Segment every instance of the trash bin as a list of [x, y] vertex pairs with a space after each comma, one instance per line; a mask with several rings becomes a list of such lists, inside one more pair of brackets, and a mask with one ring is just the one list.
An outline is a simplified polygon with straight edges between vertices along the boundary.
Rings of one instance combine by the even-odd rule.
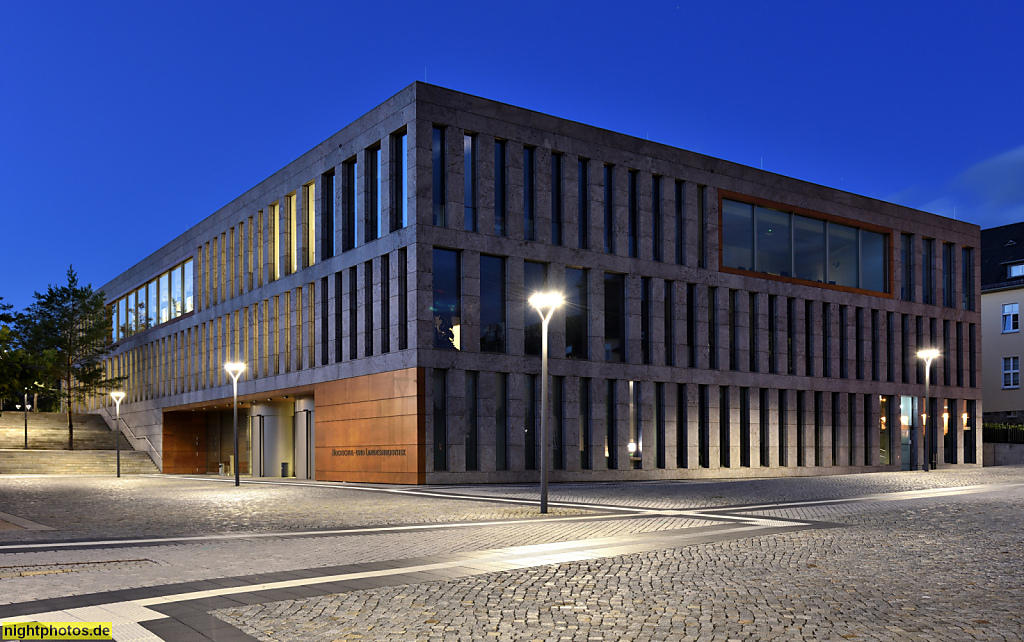
[[281, 465], [281, 477], [289, 477], [289, 464], [286, 462], [282, 462]]
[[220, 461], [219, 466], [219, 475], [223, 475], [225, 474], [225, 470], [224, 463]]

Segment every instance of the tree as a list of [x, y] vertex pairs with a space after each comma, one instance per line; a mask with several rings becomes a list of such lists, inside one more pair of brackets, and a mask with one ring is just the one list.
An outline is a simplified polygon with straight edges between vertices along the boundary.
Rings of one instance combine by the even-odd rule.
[[67, 285], [57, 286], [50, 285], [45, 293], [34, 292], [35, 301], [15, 322], [23, 345], [31, 355], [49, 357], [40, 359], [44, 376], [57, 385], [61, 398], [66, 404], [69, 434], [69, 449], [74, 450], [72, 411], [74, 401], [83, 401], [89, 397], [118, 384], [123, 378], [106, 378], [103, 365], [103, 357], [110, 352], [111, 318], [107, 311], [103, 291], [94, 291], [90, 285], [81, 286], [73, 267], [69, 267], [67, 274]]

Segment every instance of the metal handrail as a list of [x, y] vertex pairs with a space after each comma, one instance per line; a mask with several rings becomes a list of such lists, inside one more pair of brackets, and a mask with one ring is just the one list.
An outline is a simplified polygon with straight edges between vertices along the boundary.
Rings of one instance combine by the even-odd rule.
[[[121, 418], [121, 422], [130, 434], [130, 438], [140, 441], [145, 440], [150, 446], [149, 452], [154, 453], [162, 459], [162, 452], [156, 448], [155, 444], [145, 435], [141, 437], [137, 436], [127, 422]], [[113, 416], [109, 407], [104, 406], [102, 408], [106, 413], [109, 420], [114, 422], [116, 427], [116, 416]], [[154, 458], [151, 453], [151, 458]], [[119, 430], [119, 436], [121, 431]]]

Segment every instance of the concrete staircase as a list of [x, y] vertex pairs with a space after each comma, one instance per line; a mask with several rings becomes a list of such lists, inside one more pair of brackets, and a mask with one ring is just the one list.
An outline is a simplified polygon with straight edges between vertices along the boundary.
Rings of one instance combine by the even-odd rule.
[[[40, 474], [71, 475], [116, 474], [116, 452], [112, 450], [51, 451], [41, 450], [9, 450], [0, 450], [0, 474]], [[154, 474], [160, 472], [147, 453], [128, 449], [121, 452], [121, 474]]]
[[[62, 413], [30, 413], [28, 415], [28, 449], [45, 450], [66, 450], [68, 446], [67, 416]], [[74, 430], [74, 450], [116, 450], [116, 444], [113, 433], [99, 415], [76, 413], [72, 415]], [[0, 417], [0, 449], [24, 449], [24, 413], [7, 410]], [[121, 450], [133, 450], [127, 438], [121, 434]]]
[[[28, 413], [28, 450], [24, 450], [24, 413], [7, 410], [0, 417], [0, 474], [114, 474], [116, 470], [116, 447], [115, 436], [100, 416], [89, 414], [72, 414], [75, 451], [68, 451], [67, 415], [60, 413]], [[121, 474], [159, 473], [159, 471], [147, 453], [134, 451], [128, 439], [119, 434], [121, 451]]]

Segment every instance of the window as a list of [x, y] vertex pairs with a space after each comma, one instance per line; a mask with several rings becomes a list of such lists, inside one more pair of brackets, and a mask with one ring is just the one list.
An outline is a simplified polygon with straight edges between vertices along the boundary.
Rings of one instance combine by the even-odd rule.
[[494, 195], [495, 201], [494, 224], [494, 234], [498, 236], [507, 236], [506, 215], [506, 142], [501, 140], [495, 140], [494, 147]]
[[1010, 333], [1019, 331], [1019, 303], [1002, 304], [1002, 333]]
[[824, 283], [826, 270], [825, 262], [826, 256], [825, 231], [826, 222], [798, 215], [793, 215], [793, 242], [794, 274], [795, 278]]
[[494, 379], [495, 417], [495, 470], [506, 470], [508, 466], [507, 452], [508, 438], [508, 373], [496, 372]]
[[436, 226], [447, 227], [446, 207], [446, 165], [445, 142], [445, 130], [435, 126], [432, 130], [432, 187], [433, 209], [433, 224]]
[[524, 147], [523, 154], [523, 204], [524, 226], [524, 239], [532, 241], [536, 239], [534, 200], [535, 191], [534, 178], [534, 168], [535, 152], [534, 148], [528, 147]]
[[718, 357], [719, 347], [718, 300], [718, 287], [707, 287], [707, 294], [708, 352], [709, 352], [708, 367], [716, 370], [719, 366], [719, 361]]
[[368, 357], [374, 354], [373, 348], [374, 341], [373, 337], [374, 331], [374, 304], [373, 297], [374, 293], [373, 282], [373, 260], [364, 262], [363, 276], [364, 274], [364, 299], [363, 303], [364, 321], [364, 356]]
[[706, 241], [706, 214], [705, 210], [706, 192], [706, 186], [698, 185], [696, 194], [697, 202], [697, 235], [696, 244], [698, 267], [703, 268], [707, 268]]
[[[353, 159], [343, 164], [343, 183], [344, 197], [342, 206], [343, 212], [342, 251], [350, 250], [357, 246], [358, 208], [356, 183], [358, 172], [358, 162]], [[276, 221], [276, 207], [271, 205], [271, 218]]]
[[[171, 318], [175, 318], [181, 315], [182, 311], [182, 289], [181, 268], [176, 266], [171, 272], [170, 314]], [[134, 316], [134, 305], [133, 303], [130, 317]]]
[[722, 236], [722, 265], [727, 267], [810, 281], [882, 292], [889, 291], [888, 234], [881, 233], [730, 199], [723, 199], [721, 216]]
[[933, 305], [935, 304], [934, 278], [934, 239], [923, 239], [922, 252], [922, 264], [921, 268], [922, 274], [923, 303]]
[[480, 259], [480, 328], [481, 351], [503, 353], [506, 349], [506, 291], [505, 258], [481, 254]]
[[651, 352], [652, 336], [651, 319], [652, 315], [651, 308], [651, 281], [650, 277], [641, 277], [641, 299], [640, 304], [641, 320], [640, 318], [641, 349], [642, 363], [647, 364], [651, 364]]
[[745, 270], [754, 270], [753, 205], [730, 200], [723, 199], [722, 212], [722, 253], [724, 265]]
[[579, 445], [581, 461], [581, 469], [586, 470], [591, 469], [591, 444], [592, 440], [591, 429], [591, 405], [590, 395], [591, 379], [587, 378], [579, 378]]
[[664, 308], [663, 318], [664, 328], [664, 339], [665, 365], [671, 366], [675, 366], [675, 336], [674, 285], [674, 281], [664, 281], [664, 298], [663, 302]]
[[384, 353], [391, 351], [390, 336], [391, 323], [390, 310], [391, 301], [390, 290], [390, 254], [383, 254], [380, 259], [381, 272], [380, 321], [381, 330], [380, 335], [381, 352]]
[[614, 196], [613, 182], [614, 176], [614, 166], [610, 165], [604, 165], [604, 253], [615, 254], [615, 229]]
[[525, 390], [524, 435], [524, 448], [525, 470], [538, 470], [539, 451], [538, 428], [539, 413], [538, 408], [538, 398], [539, 376], [535, 374], [527, 374]]
[[[280, 279], [281, 275], [280, 265], [281, 261], [280, 248], [280, 231], [279, 208], [278, 202], [269, 206], [268, 213], [271, 230], [270, 248], [272, 268], [273, 280]], [[217, 285], [217, 268], [216, 251], [217, 239], [214, 238], [212, 251], [213, 257], [212, 265], [213, 269], [210, 275], [212, 280], [211, 286], [214, 291], [211, 303], [217, 303], [216, 293]]]
[[639, 257], [639, 246], [638, 239], [639, 235], [638, 222], [639, 217], [638, 208], [638, 184], [637, 186], [638, 173], [635, 169], [628, 172], [628, 248], [630, 257]]
[[370, 174], [368, 203], [369, 217], [367, 235], [367, 241], [376, 239], [388, 232], [387, 226], [384, 220], [384, 212], [382, 207], [381, 188], [381, 173], [382, 151], [379, 146], [369, 151], [368, 170]]
[[604, 448], [605, 446], [606, 467], [609, 469], [617, 469], [617, 407], [616, 380], [610, 379], [606, 381], [605, 405], [606, 417], [606, 430]]
[[297, 209], [297, 195], [293, 192], [285, 197], [285, 214], [287, 222], [288, 240], [288, 259], [286, 263], [287, 268], [287, 274], [292, 274], [298, 271], [299, 267], [299, 258], [298, 245], [299, 239]]
[[905, 301], [914, 301], [914, 258], [913, 235], [909, 234], [901, 234], [901, 299]]
[[304, 268], [314, 265], [316, 261], [316, 240], [315, 209], [315, 183], [309, 183], [303, 187], [305, 216], [306, 249], [305, 264]]
[[641, 409], [643, 405], [641, 381], [628, 381], [629, 438], [630, 450], [629, 457], [632, 469], [642, 469], [642, 449], [643, 443], [642, 414]]
[[434, 331], [434, 348], [461, 350], [460, 331], [461, 333], [460, 266], [459, 256], [457, 251], [433, 248], [433, 304], [432, 308]]
[[625, 362], [625, 326], [626, 322], [625, 297], [625, 275], [606, 273], [604, 279], [605, 311], [605, 361], [612, 362]]
[[334, 171], [332, 170], [321, 175], [321, 188], [320, 201], [321, 219], [320, 223], [321, 253], [324, 259], [332, 258], [334, 254], [334, 232], [335, 228], [334, 213], [334, 182], [335, 178]]
[[565, 376], [553, 376], [551, 380], [551, 392], [552, 414], [553, 423], [551, 432], [552, 446], [552, 457], [553, 469], [562, 470], [566, 469], [565, 460], [565, 451], [564, 447], [565, 441]]
[[1024, 263], [1020, 264], [1010, 265], [1008, 267], [1008, 278], [1017, 278], [1024, 277]]
[[478, 412], [478, 381], [479, 373], [475, 371], [466, 371], [465, 376], [465, 428], [466, 432], [465, 449], [465, 467], [467, 471], [478, 470], [478, 435], [479, 431]]
[[962, 249], [962, 306], [964, 310], [975, 310], [974, 281], [974, 255], [973, 248], [966, 247]]
[[656, 261], [662, 261], [662, 228], [661, 205], [661, 176], [652, 176], [652, 232], [653, 254], [652, 258]]
[[943, 243], [942, 269], [943, 287], [943, 303], [944, 307], [956, 307], [954, 287], [955, 280], [954, 251], [954, 247], [952, 243]]
[[535, 293], [546, 290], [548, 281], [547, 268], [546, 264], [526, 261], [524, 265], [524, 294], [523, 298], [524, 320], [524, 354], [540, 356], [542, 347], [542, 322], [536, 309], [531, 306], [528, 301], [530, 296]]
[[477, 232], [476, 180], [476, 137], [470, 134], [464, 134], [464, 227], [465, 231]]
[[392, 159], [391, 168], [393, 215], [392, 230], [407, 226], [408, 182], [408, 137], [406, 131], [392, 136]]
[[551, 155], [551, 243], [555, 245], [562, 245], [562, 155], [554, 152]]
[[349, 358], [354, 359], [358, 358], [357, 344], [358, 344], [358, 334], [357, 330], [358, 320], [358, 312], [359, 306], [357, 292], [358, 288], [357, 267], [354, 266], [349, 269], [348, 298], [349, 308], [348, 312], [349, 318]]
[[569, 358], [588, 359], [588, 294], [587, 271], [579, 268], [566, 268], [565, 303], [563, 309], [565, 313], [565, 338], [566, 342], [565, 356]]
[[[170, 295], [169, 289], [170, 285], [170, 272], [160, 275], [158, 281], [160, 308], [160, 323], [170, 320], [170, 303], [169, 299]], [[120, 317], [126, 319], [125, 314]]]
[[579, 249], [589, 249], [589, 174], [588, 169], [589, 165], [589, 161], [585, 159], [578, 159], [578, 180], [577, 217], [578, 245]]
[[675, 260], [677, 264], [681, 265], [685, 264], [685, 204], [684, 199], [685, 193], [683, 181], [676, 180], [675, 183]]
[[433, 470], [438, 471], [447, 470], [447, 370], [441, 369], [434, 369], [432, 374], [433, 428]]
[[408, 348], [408, 275], [407, 252], [407, 248], [400, 248], [398, 251], [398, 277], [397, 281], [398, 285], [398, 349], [403, 350]]
[[1014, 356], [1010, 357], [1002, 357], [1003, 382], [1002, 387], [1006, 389], [1019, 387], [1019, 356]]

